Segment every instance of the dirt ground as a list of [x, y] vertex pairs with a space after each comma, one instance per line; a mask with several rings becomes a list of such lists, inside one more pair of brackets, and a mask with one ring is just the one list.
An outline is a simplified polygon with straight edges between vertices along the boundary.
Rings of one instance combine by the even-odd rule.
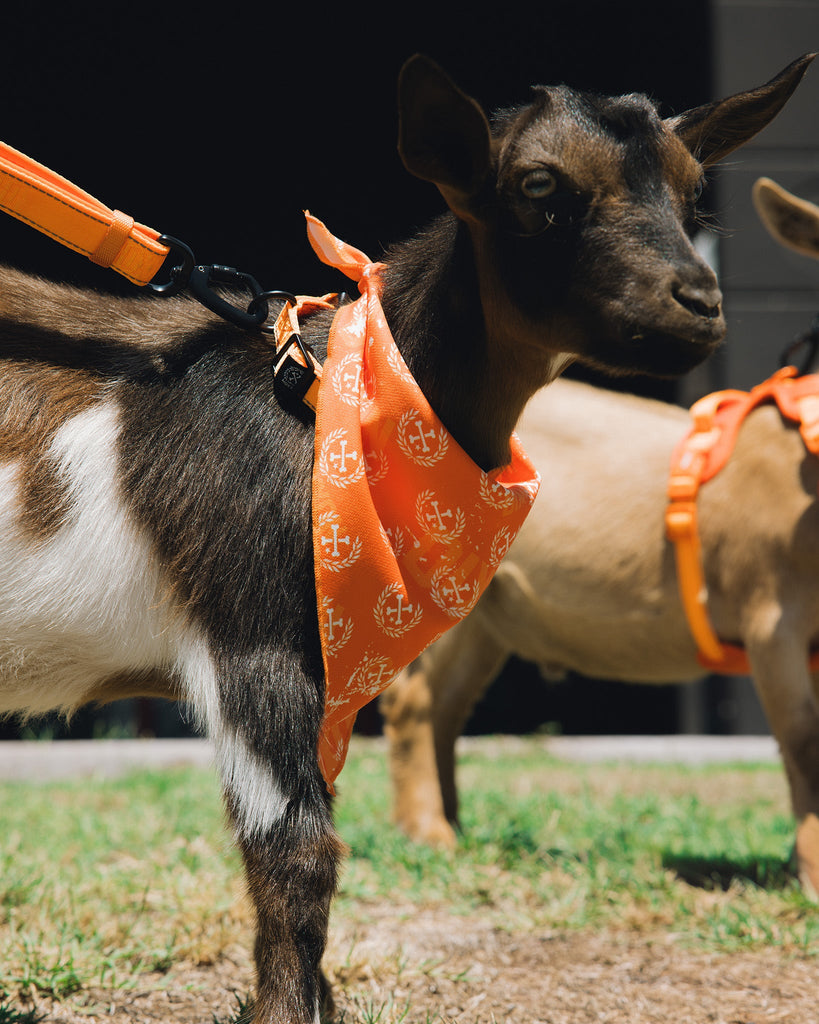
[[[333, 928], [325, 966], [334, 985], [339, 1017], [344, 1024], [528, 1024], [612, 1024], [818, 1024], [819, 961], [811, 958], [784, 959], [776, 949], [752, 953], [702, 955], [688, 952], [670, 934], [621, 931], [598, 933], [536, 932], [521, 934], [494, 928], [480, 918], [454, 918], [441, 911], [408, 910], [405, 915], [386, 906], [370, 907], [362, 923]], [[252, 970], [247, 954], [239, 951], [209, 967], [172, 970], [167, 976], [148, 979], [143, 989], [126, 992], [91, 991], [83, 996], [86, 1005], [69, 1007], [41, 999], [36, 1004], [47, 1020], [75, 1024], [97, 1019], [119, 1024], [211, 1024], [234, 1019], [238, 997], [246, 996], [252, 985]]]

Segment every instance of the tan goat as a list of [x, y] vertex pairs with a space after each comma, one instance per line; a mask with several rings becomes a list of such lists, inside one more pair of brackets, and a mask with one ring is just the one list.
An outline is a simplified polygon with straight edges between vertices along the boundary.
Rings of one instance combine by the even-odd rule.
[[[571, 669], [595, 677], [650, 683], [685, 682], [703, 676], [679, 597], [673, 550], [666, 538], [664, 521], [670, 454], [691, 423], [687, 412], [671, 405], [608, 392], [564, 379], [532, 399], [518, 428], [526, 446], [545, 473], [537, 504], [486, 593], [471, 615], [421, 656], [382, 697], [394, 784], [396, 821], [413, 839], [452, 845], [457, 810], [453, 747], [474, 705], [512, 654], [539, 664], [548, 677]], [[797, 820], [797, 851], [802, 888], [815, 897], [819, 891], [819, 680], [809, 672], [809, 650], [819, 642], [819, 461], [808, 454], [795, 426], [784, 422], [775, 406], [766, 403], [748, 415], [728, 465], [699, 492], [699, 519], [712, 624], [721, 640], [744, 645], [770, 726], [780, 745]], [[819, 209], [763, 178], [753, 193], [764, 222], [780, 241], [819, 259]]]

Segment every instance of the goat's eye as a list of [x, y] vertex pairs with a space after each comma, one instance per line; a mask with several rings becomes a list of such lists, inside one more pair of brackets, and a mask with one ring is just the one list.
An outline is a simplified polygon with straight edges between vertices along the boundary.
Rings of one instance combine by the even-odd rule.
[[521, 184], [521, 191], [527, 198], [536, 200], [545, 198], [555, 192], [558, 186], [556, 176], [546, 170], [537, 170], [526, 175]]

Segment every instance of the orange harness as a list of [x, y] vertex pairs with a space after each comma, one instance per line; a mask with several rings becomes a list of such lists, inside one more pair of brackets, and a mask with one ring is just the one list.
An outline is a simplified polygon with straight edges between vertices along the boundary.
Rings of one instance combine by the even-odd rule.
[[[668, 492], [670, 502], [666, 510], [666, 536], [674, 543], [679, 589], [690, 630], [698, 648], [698, 660], [706, 668], [722, 674], [750, 674], [750, 668], [746, 652], [740, 646], [721, 643], [712, 628], [707, 609], [707, 595], [697, 523], [696, 499], [700, 486], [715, 476], [727, 461], [734, 447], [741, 424], [752, 409], [765, 402], [774, 401], [784, 417], [798, 424], [806, 449], [819, 456], [819, 375], [798, 376], [795, 367], [785, 367], [749, 392], [726, 390], [707, 395], [691, 406], [692, 428], [672, 454]], [[818, 651], [811, 656], [811, 669], [819, 669]]]

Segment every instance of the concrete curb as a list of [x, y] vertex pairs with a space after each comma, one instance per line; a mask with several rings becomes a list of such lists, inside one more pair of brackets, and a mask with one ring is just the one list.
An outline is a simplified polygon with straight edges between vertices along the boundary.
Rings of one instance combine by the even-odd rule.
[[[84, 776], [115, 777], [131, 770], [146, 768], [157, 769], [184, 766], [210, 767], [213, 763], [213, 746], [205, 739], [187, 738], [181, 739], [133, 740], [12, 741], [0, 742], [0, 780], [49, 780]], [[558, 758], [578, 762], [675, 763], [695, 765], [754, 762], [779, 763], [779, 754], [775, 740], [769, 736], [709, 736], [671, 735], [666, 736], [520, 737], [462, 737], [458, 742], [462, 749], [477, 748], [488, 751], [531, 750], [533, 745]], [[387, 747], [383, 738], [354, 737], [354, 747], [375, 747], [385, 752]]]
[[182, 739], [136, 740], [0, 741], [0, 780], [50, 780], [81, 776], [114, 777], [135, 769], [186, 766], [210, 766], [213, 759], [212, 746], [205, 739]]

